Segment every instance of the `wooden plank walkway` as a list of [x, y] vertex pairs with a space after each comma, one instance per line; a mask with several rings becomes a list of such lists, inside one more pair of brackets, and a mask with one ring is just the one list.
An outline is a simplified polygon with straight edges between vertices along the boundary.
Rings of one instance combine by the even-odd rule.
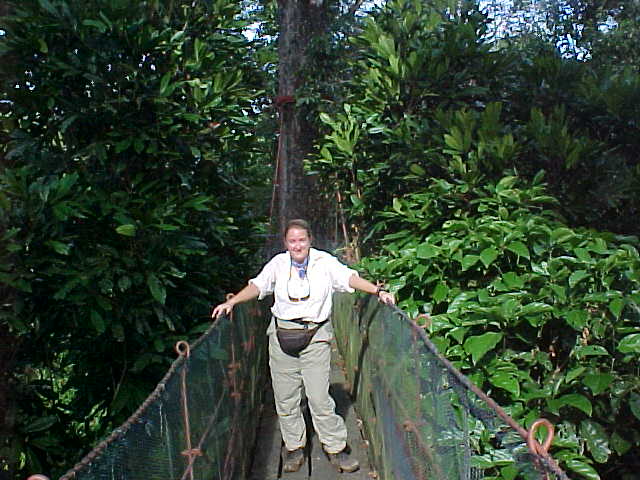
[[256, 444], [253, 465], [249, 480], [274, 480], [278, 479], [289, 480], [319, 480], [339, 478], [346, 480], [370, 480], [376, 477], [367, 455], [366, 443], [362, 436], [359, 421], [354, 410], [342, 368], [343, 363], [334, 342], [332, 346], [332, 366], [330, 391], [337, 405], [337, 411], [345, 420], [348, 431], [348, 444], [351, 449], [351, 454], [360, 462], [360, 469], [352, 473], [339, 473], [329, 462], [323, 451], [313, 429], [308, 409], [305, 404], [303, 409], [307, 423], [307, 431], [308, 439], [307, 443], [306, 462], [298, 472], [292, 473], [282, 472], [280, 453], [282, 442], [273, 400], [272, 391], [267, 393]]

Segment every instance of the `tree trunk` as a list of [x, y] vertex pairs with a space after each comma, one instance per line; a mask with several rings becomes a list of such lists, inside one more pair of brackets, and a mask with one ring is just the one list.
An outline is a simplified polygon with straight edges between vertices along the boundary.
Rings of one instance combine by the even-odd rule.
[[279, 61], [278, 94], [275, 103], [279, 111], [280, 123], [278, 157], [276, 162], [275, 209], [273, 213], [276, 229], [276, 249], [280, 244], [279, 234], [288, 220], [294, 218], [305, 218], [312, 224], [317, 245], [318, 236], [323, 237], [320, 227], [331, 210], [320, 198], [314, 177], [304, 176], [304, 159], [311, 150], [316, 136], [316, 131], [306, 119], [308, 112], [305, 107], [296, 105], [297, 94], [305, 81], [302, 71], [307, 64], [308, 47], [312, 39], [326, 33], [328, 13], [321, 0], [279, 0], [279, 34], [278, 47]]

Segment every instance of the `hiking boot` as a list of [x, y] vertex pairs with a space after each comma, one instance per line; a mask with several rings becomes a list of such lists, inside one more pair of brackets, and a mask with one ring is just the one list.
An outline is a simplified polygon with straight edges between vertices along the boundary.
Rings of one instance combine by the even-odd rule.
[[354, 472], [359, 469], [359, 462], [354, 458], [350, 457], [345, 448], [341, 452], [335, 453], [327, 453], [330, 463], [340, 472]]
[[305, 460], [304, 455], [304, 448], [302, 447], [292, 451], [288, 451], [284, 446], [282, 450], [283, 458], [283, 472], [294, 472], [298, 471], [303, 464]]

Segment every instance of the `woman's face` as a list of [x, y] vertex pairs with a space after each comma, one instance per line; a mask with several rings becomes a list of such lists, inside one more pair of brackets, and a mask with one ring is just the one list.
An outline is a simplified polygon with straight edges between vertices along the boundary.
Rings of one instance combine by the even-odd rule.
[[311, 243], [307, 230], [301, 228], [293, 227], [287, 231], [284, 242], [287, 250], [290, 254], [293, 260], [299, 263], [303, 262], [306, 258], [308, 256]]

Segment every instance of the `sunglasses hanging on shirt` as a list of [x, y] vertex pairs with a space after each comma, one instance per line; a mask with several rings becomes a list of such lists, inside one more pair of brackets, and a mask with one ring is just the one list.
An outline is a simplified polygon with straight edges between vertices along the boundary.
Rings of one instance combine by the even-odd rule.
[[[287, 291], [288, 297], [291, 302], [299, 302], [308, 300], [310, 296], [310, 282], [307, 273], [307, 269], [309, 261], [308, 255], [304, 262], [299, 263], [291, 259], [291, 267], [289, 273], [289, 278], [287, 284]], [[292, 270], [295, 268], [298, 274], [297, 277], [292, 276]]]

